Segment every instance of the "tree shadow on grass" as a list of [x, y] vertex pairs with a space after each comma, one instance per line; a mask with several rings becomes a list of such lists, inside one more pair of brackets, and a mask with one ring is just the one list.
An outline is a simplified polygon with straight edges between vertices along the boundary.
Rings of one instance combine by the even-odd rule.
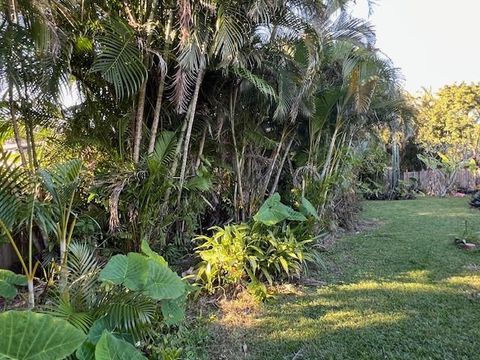
[[[457, 276], [439, 283], [419, 282], [418, 275], [415, 282], [397, 281], [361, 281], [356, 283], [328, 286], [316, 289], [308, 289], [300, 294], [280, 296], [266, 304], [262, 310], [247, 314], [248, 320], [235, 323], [217, 323], [217, 330], [222, 336], [236, 339], [226, 342], [228, 348], [223, 348], [211, 359], [401, 359], [476, 359], [480, 353], [480, 344], [477, 340], [480, 335], [480, 303], [473, 294], [478, 294], [480, 288], [467, 285], [470, 281]], [[238, 309], [237, 317], [244, 310]], [[225, 346], [220, 343], [215, 346]]]

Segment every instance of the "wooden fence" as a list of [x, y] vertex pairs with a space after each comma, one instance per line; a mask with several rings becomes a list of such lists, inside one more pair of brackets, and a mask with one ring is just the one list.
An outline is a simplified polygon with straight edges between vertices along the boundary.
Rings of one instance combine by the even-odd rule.
[[427, 170], [408, 172], [404, 172], [402, 175], [402, 180], [407, 181], [412, 178], [416, 179], [419, 189], [424, 192], [430, 195], [444, 195], [449, 192], [453, 191], [472, 192], [476, 190], [480, 184], [480, 172], [477, 170], [476, 172], [472, 172], [467, 169], [462, 169], [452, 176], [448, 176], [438, 170]]

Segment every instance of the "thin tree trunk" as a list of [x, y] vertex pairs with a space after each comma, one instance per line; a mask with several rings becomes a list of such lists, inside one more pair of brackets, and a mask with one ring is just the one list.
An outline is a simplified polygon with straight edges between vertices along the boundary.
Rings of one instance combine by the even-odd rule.
[[203, 154], [204, 147], [206, 139], [207, 131], [207, 127], [205, 126], [202, 136], [200, 144], [197, 158], [195, 166], [195, 170], [199, 170], [198, 169], [201, 163], [201, 158]]
[[[160, 117], [160, 113], [162, 105], [165, 86], [166, 75], [166, 71], [162, 71], [160, 79], [160, 83], [158, 89], [157, 97], [152, 124], [150, 140], [148, 150], [148, 154], [153, 153], [155, 145], [158, 128]], [[164, 54], [169, 52], [170, 45], [170, 37], [171, 27], [173, 19], [173, 12], [174, 11], [170, 10], [167, 25], [165, 31], [165, 47]]]
[[329, 169], [333, 153], [335, 147], [336, 139], [338, 135], [339, 126], [337, 125], [332, 136], [332, 137], [326, 159], [322, 170], [321, 177], [322, 181], [324, 180], [329, 171]]
[[[134, 163], [138, 164], [140, 157], [140, 151], [143, 132], [143, 121], [145, 105], [146, 94], [146, 90], [148, 79], [148, 74], [139, 90], [139, 94], [138, 107], [136, 116], [135, 127], [135, 132], [133, 154], [133, 159]], [[148, 47], [150, 43], [152, 36], [152, 25], [155, 12], [158, 2], [158, 0], [153, 0], [151, 5], [151, 9], [146, 24], [146, 30], [147, 36], [146, 43]], [[147, 56], [144, 61], [147, 65], [149, 61]]]
[[277, 189], [279, 181], [284, 165], [289, 153], [295, 137], [294, 134], [289, 141], [285, 151], [281, 160], [280, 165], [273, 184], [269, 195], [271, 195], [275, 193]]
[[13, 97], [13, 88], [11, 82], [9, 85], [9, 92], [10, 114], [13, 128], [15, 141], [19, 152], [22, 164], [25, 167], [27, 167], [27, 162], [24, 149], [23, 148], [21, 142], [20, 132], [16, 116], [16, 112]]
[[262, 198], [264, 197], [273, 174], [274, 168], [279, 155], [280, 151], [283, 146], [284, 141], [286, 137], [286, 129], [285, 127], [282, 133], [280, 141], [274, 153], [274, 154], [271, 165], [268, 170], [266, 175], [262, 190], [260, 193], [260, 197]]
[[33, 278], [28, 277], [27, 281], [28, 289], [28, 307], [29, 309], [33, 309], [35, 305], [35, 300], [34, 287]]
[[134, 163], [138, 163], [140, 156], [140, 151], [142, 136], [143, 124], [143, 120], [145, 104], [146, 92], [146, 88], [148, 79], [147, 77], [142, 84], [139, 90], [138, 99], [137, 109], [135, 123], [135, 131], [133, 153], [133, 159]]
[[188, 157], [189, 148], [194, 119], [195, 119], [196, 108], [199, 95], [200, 88], [204, 77], [205, 70], [203, 67], [199, 69], [197, 76], [195, 88], [189, 110], [187, 120], [187, 130], [185, 136], [185, 140], [183, 146], [183, 156], [179, 182], [179, 189], [177, 201], [177, 204], [180, 204], [181, 197], [182, 193], [182, 189], [184, 184]]
[[38, 160], [37, 155], [35, 140], [34, 134], [33, 127], [30, 127], [30, 128], [31, 148], [33, 160], [33, 165], [35, 170], [38, 170], [39, 168]]
[[32, 140], [32, 135], [30, 131], [30, 127], [27, 121], [24, 121], [25, 128], [26, 142], [26, 150], [28, 158], [29, 166], [30, 170], [31, 169], [33, 168], [34, 160], [32, 150], [32, 146], [31, 146], [33, 139]]
[[[237, 179], [237, 187], [238, 193], [240, 200], [237, 196], [237, 201], [234, 202], [235, 214], [237, 220], [244, 220], [243, 212], [244, 204], [244, 197], [242, 175], [242, 168], [236, 139], [235, 124], [234, 118], [235, 116], [235, 105], [238, 92], [238, 88], [234, 87], [230, 95], [230, 114], [229, 114], [231, 130], [235, 154], [235, 164]], [[236, 207], [239, 201], [240, 206]]]
[[156, 137], [157, 135], [160, 116], [165, 85], [165, 75], [163, 72], [160, 79], [160, 84], [159, 84], [157, 96], [153, 120], [149, 145], [148, 150], [149, 155], [153, 153], [155, 147]]

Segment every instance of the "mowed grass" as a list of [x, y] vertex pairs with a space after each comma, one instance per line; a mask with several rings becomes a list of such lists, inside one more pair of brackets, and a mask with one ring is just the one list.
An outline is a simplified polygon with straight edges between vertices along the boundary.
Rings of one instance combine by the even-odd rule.
[[249, 326], [245, 343], [249, 346], [246, 358], [257, 359], [480, 359], [480, 270], [480, 253], [461, 250], [453, 245], [453, 234], [461, 234], [466, 219], [474, 230], [480, 230], [480, 212], [469, 208], [465, 198], [450, 198], [444, 199], [422, 198], [417, 200], [366, 203], [363, 216], [368, 219], [378, 219], [382, 224], [375, 230], [341, 239], [324, 255], [327, 270], [318, 275], [319, 279], [327, 281], [328, 286], [306, 289], [301, 294], [280, 296], [268, 303]]

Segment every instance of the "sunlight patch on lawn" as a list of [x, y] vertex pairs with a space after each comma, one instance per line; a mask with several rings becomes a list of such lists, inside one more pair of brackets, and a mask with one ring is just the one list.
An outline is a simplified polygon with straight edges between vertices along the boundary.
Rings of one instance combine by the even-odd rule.
[[425, 270], [413, 270], [401, 274], [400, 277], [403, 278], [416, 281], [417, 282], [421, 282], [426, 283], [430, 281], [429, 276], [431, 273], [431, 271]]
[[445, 280], [446, 283], [450, 285], [461, 286], [466, 286], [474, 288], [478, 290], [480, 290], [480, 276], [478, 275], [467, 275], [463, 276], [452, 276]]
[[334, 289], [333, 286], [330, 290], [332, 294], [339, 290], [346, 292], [374, 291], [379, 290], [379, 291], [398, 292], [421, 293], [419, 292], [428, 293], [451, 292], [451, 289], [437, 284], [433, 284], [413, 282], [390, 281], [380, 282], [369, 280], [356, 283], [345, 285], [336, 286]]
[[322, 319], [331, 330], [344, 329], [357, 329], [379, 325], [389, 325], [407, 319], [407, 315], [403, 313], [386, 313], [378, 312], [366, 313], [354, 310], [347, 311], [336, 311], [327, 313]]

